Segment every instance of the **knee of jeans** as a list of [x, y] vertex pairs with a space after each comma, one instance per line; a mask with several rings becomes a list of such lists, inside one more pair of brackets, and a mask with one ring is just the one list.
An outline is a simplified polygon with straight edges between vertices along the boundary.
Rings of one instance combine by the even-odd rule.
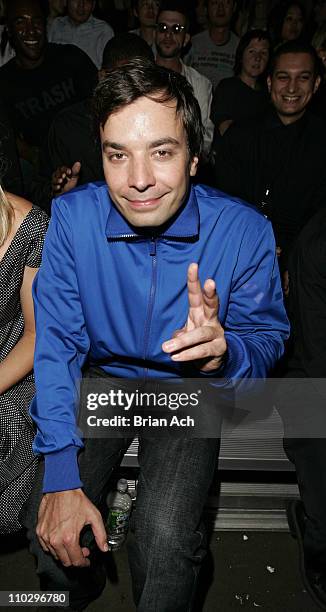
[[203, 529], [199, 527], [194, 528], [184, 517], [178, 517], [169, 516], [159, 512], [147, 519], [145, 527], [142, 520], [135, 520], [135, 536], [139, 546], [151, 550], [157, 548], [159, 553], [162, 554], [164, 550], [170, 551], [189, 551], [189, 554], [194, 554], [201, 545], [204, 537]]

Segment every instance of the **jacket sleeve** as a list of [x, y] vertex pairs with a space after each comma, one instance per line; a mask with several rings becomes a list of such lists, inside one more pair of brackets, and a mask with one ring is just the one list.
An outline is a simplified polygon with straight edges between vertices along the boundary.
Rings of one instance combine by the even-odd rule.
[[76, 488], [82, 484], [79, 478], [77, 462], [77, 453], [82, 444], [76, 425], [76, 416], [78, 408], [78, 386], [81, 375], [81, 368], [88, 354], [90, 342], [86, 330], [79, 293], [74, 261], [74, 248], [71, 229], [69, 208], [61, 198], [53, 203], [51, 220], [45, 242], [41, 266], [33, 285], [33, 291], [36, 325], [36, 342], [34, 368], [36, 388], [36, 394], [31, 405], [31, 414], [37, 426], [37, 433], [33, 448], [36, 453], [45, 455], [45, 473], [44, 492]]
[[258, 217], [255, 225], [249, 225], [243, 236], [233, 276], [232, 287], [225, 324], [225, 336], [227, 344], [227, 357], [222, 375], [226, 378], [236, 380], [240, 383], [244, 379], [252, 379], [265, 378], [282, 355], [284, 350], [284, 340], [289, 336], [289, 325], [285, 310], [276, 254], [275, 242], [270, 222], [266, 221], [263, 217]]

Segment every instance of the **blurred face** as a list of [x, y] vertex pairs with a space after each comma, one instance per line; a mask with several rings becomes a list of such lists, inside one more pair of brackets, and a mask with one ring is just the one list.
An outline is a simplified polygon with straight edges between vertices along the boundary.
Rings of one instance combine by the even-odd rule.
[[204, 0], [201, 0], [197, 1], [195, 10], [196, 14], [196, 20], [198, 25], [202, 26], [206, 25], [207, 21], [207, 12], [206, 1]]
[[[159, 13], [157, 27], [155, 35], [155, 41], [158, 54], [163, 58], [172, 58], [179, 57], [184, 46], [186, 45], [190, 38], [186, 31], [186, 18], [183, 14], [176, 11], [163, 11]], [[160, 31], [164, 28], [165, 26], [165, 31]]]
[[218, 27], [224, 27], [229, 25], [231, 21], [234, 9], [234, 0], [208, 0], [207, 10], [209, 23], [213, 26]]
[[300, 7], [294, 5], [289, 8], [284, 20], [282, 29], [281, 34], [282, 41], [286, 41], [295, 40], [300, 36], [303, 30], [304, 22], [302, 13]]
[[84, 23], [88, 20], [92, 13], [94, 9], [95, 5], [95, 1], [91, 0], [67, 0], [67, 13], [71, 20], [78, 25]]
[[61, 15], [63, 15], [65, 11], [66, 5], [66, 0], [49, 0], [49, 7], [52, 14]]
[[241, 73], [253, 78], [258, 78], [266, 69], [269, 57], [269, 42], [266, 40], [252, 39], [249, 44], [246, 48], [243, 54], [242, 61], [242, 66]]
[[287, 53], [278, 58], [272, 77], [268, 77], [268, 86], [270, 93], [272, 102], [281, 120], [285, 124], [290, 124], [297, 120], [303, 115], [308, 104], [319, 85], [320, 81], [319, 77], [315, 78], [314, 73], [314, 66], [312, 57], [307, 53]]
[[315, 20], [318, 26], [322, 24], [326, 19], [326, 0], [320, 0], [318, 1], [317, 1], [314, 7], [314, 14]]
[[324, 66], [325, 69], [326, 67], [326, 49], [325, 49], [322, 48], [317, 50], [318, 55], [320, 58]]
[[137, 16], [140, 23], [143, 27], [153, 27], [155, 26], [159, 8], [159, 4], [160, 4], [159, 0], [139, 0], [138, 5]]
[[163, 224], [174, 215], [183, 203], [187, 193], [189, 184], [189, 177], [195, 175], [198, 161], [197, 157], [190, 160], [185, 129], [176, 113], [176, 104], [165, 105], [143, 97], [110, 115], [101, 132], [104, 172], [110, 195], [117, 208], [129, 223], [137, 227], [157, 227]]
[[43, 58], [46, 39], [45, 24], [45, 19], [41, 9], [39, 3], [32, 0], [18, 0], [11, 6], [8, 18], [8, 29], [11, 42], [16, 52], [18, 62], [24, 67], [31, 68], [40, 64]]

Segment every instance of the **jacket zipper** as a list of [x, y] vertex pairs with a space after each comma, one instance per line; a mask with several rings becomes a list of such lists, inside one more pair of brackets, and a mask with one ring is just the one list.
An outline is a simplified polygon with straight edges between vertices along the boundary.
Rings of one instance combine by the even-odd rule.
[[[151, 284], [148, 307], [144, 333], [144, 349], [143, 358], [145, 363], [146, 363], [151, 325], [156, 291], [157, 271], [157, 248], [156, 239], [152, 238], [150, 242], [150, 255], [152, 258], [152, 265]], [[148, 367], [144, 367], [144, 379], [146, 379], [148, 375]]]

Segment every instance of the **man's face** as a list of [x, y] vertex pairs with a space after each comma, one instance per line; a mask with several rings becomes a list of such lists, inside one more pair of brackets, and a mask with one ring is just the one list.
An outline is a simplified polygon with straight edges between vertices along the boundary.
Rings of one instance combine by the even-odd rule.
[[234, 0], [208, 0], [207, 8], [209, 24], [216, 27], [224, 27], [229, 26], [231, 21], [234, 10]]
[[136, 14], [141, 25], [145, 27], [153, 27], [155, 26], [160, 3], [159, 0], [139, 0], [137, 7], [137, 12]]
[[282, 122], [285, 124], [293, 123], [303, 115], [308, 104], [319, 85], [320, 81], [320, 77], [315, 78], [314, 71], [314, 65], [312, 57], [307, 53], [287, 53], [280, 56], [277, 61], [272, 77], [268, 77], [268, 86], [270, 93], [272, 102]]
[[117, 208], [129, 223], [137, 227], [159, 227], [173, 216], [183, 203], [188, 189], [189, 177], [196, 174], [198, 158], [190, 160], [185, 129], [176, 113], [176, 105], [172, 102], [167, 105], [143, 97], [110, 115], [101, 132], [104, 172], [110, 195]]
[[91, 15], [93, 11], [96, 3], [92, 0], [67, 0], [67, 13], [70, 18], [74, 23], [78, 25], [84, 23], [88, 20]]
[[[158, 55], [164, 58], [172, 58], [179, 57], [183, 48], [188, 42], [190, 38], [186, 31], [186, 16], [176, 11], [161, 11], [158, 16], [158, 27], [156, 30], [155, 39]], [[167, 28], [165, 32], [160, 32], [160, 27], [163, 23]], [[181, 26], [180, 32], [175, 32], [177, 25]]]
[[269, 42], [266, 40], [252, 39], [249, 44], [244, 51], [242, 59], [242, 72], [249, 76], [253, 78], [258, 78], [265, 70], [268, 62], [269, 56]]
[[45, 20], [44, 15], [40, 7], [39, 3], [32, 0], [19, 0], [11, 5], [8, 17], [8, 27], [10, 39], [12, 44], [15, 49], [17, 57], [22, 66], [29, 68], [37, 65], [41, 62], [43, 58], [46, 39]]

